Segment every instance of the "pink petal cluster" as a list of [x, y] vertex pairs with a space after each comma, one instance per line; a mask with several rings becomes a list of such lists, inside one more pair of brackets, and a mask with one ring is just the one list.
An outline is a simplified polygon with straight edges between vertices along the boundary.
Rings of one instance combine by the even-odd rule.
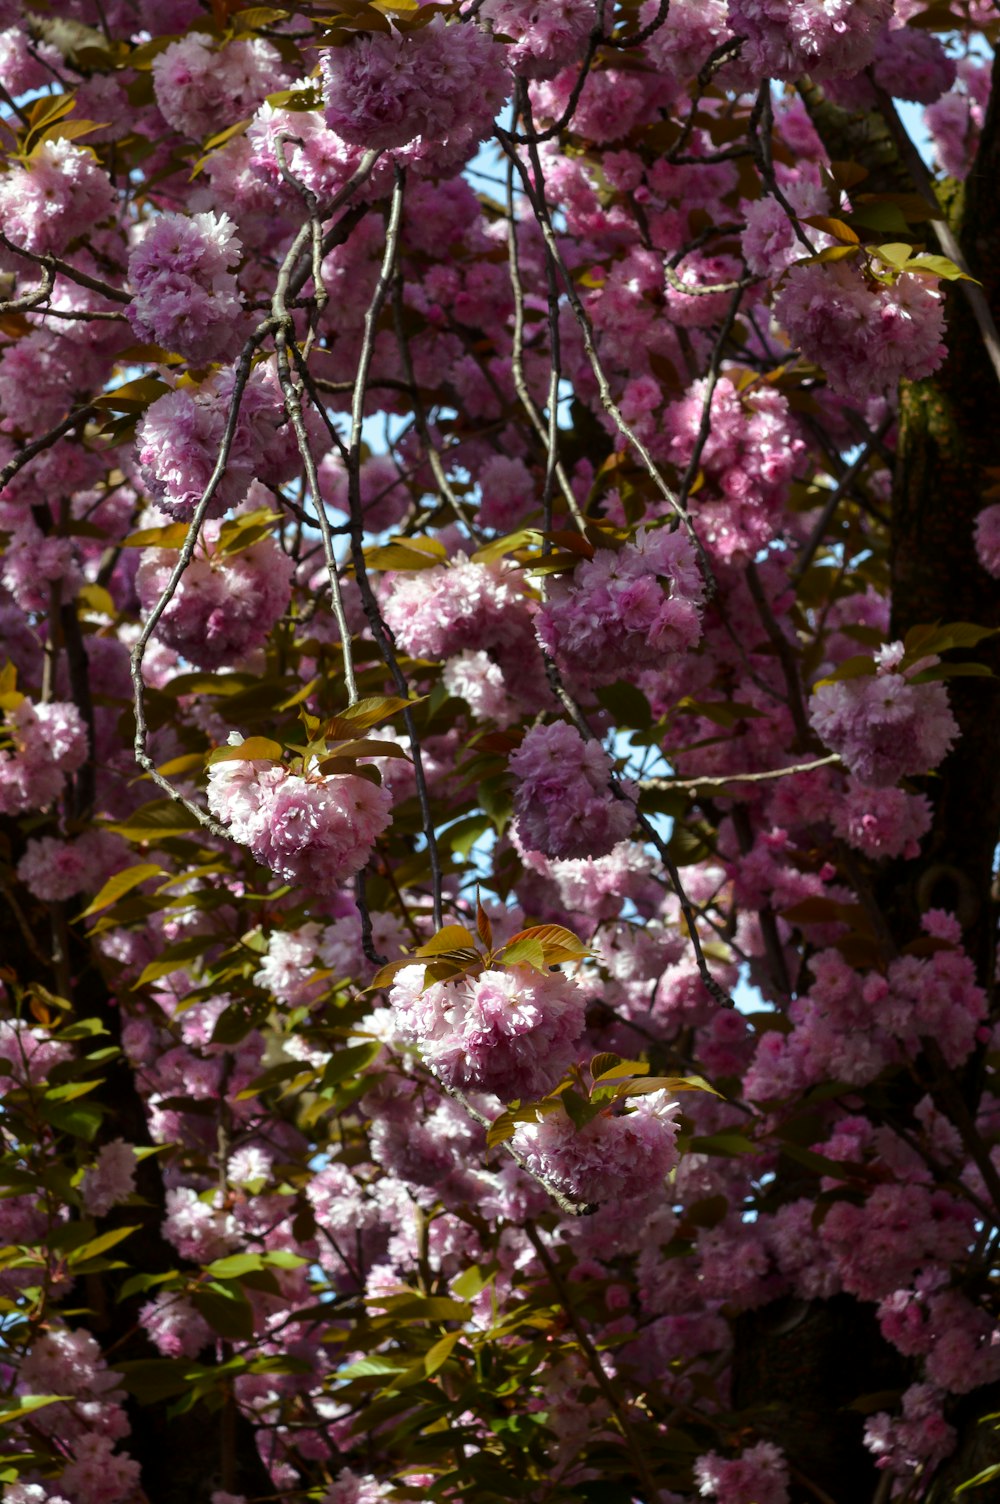
[[491, 969], [476, 976], [424, 986], [424, 966], [414, 965], [398, 971], [388, 997], [399, 1037], [419, 1046], [427, 1064], [448, 1088], [488, 1092], [504, 1101], [539, 1098], [555, 1086], [573, 1060], [585, 1021], [586, 996], [572, 980], [558, 973], [543, 973], [519, 964], [505, 970]]
[[746, 38], [741, 58], [753, 75], [794, 81], [805, 73], [817, 78], [858, 73], [872, 61], [880, 30], [893, 13], [893, 0], [729, 0], [729, 26], [735, 35]]
[[579, 1130], [562, 1109], [545, 1113], [537, 1124], [518, 1124], [512, 1143], [533, 1172], [577, 1202], [596, 1205], [641, 1203], [662, 1193], [665, 1178], [677, 1163], [678, 1104], [662, 1090], [637, 1098], [629, 1111], [623, 1113], [601, 1112]]
[[584, 51], [588, 37], [598, 24], [598, 7], [593, 0], [486, 0], [478, 13], [497, 36], [509, 39], [507, 62], [512, 70], [524, 78], [550, 78], [561, 68], [578, 60]]
[[215, 763], [209, 770], [208, 801], [212, 813], [228, 826], [233, 838], [250, 849], [256, 859], [288, 881], [331, 895], [340, 883], [366, 866], [374, 842], [390, 824], [392, 800], [387, 789], [354, 774], [305, 777], [288, 773], [282, 766], [260, 760], [229, 760]]
[[606, 856], [619, 841], [628, 837], [636, 820], [632, 798], [615, 798], [610, 787], [612, 760], [598, 740], [584, 741], [579, 732], [565, 721], [532, 727], [507, 763], [516, 780], [514, 802], [519, 843], [556, 859]]
[[925, 773], [937, 767], [953, 746], [960, 732], [950, 709], [947, 689], [939, 682], [913, 683], [893, 666], [903, 645], [897, 644], [881, 651], [876, 674], [821, 684], [813, 694], [810, 712], [811, 723], [823, 742], [841, 756], [852, 773], [863, 783], [878, 787], [890, 786], [903, 777]]
[[380, 1483], [374, 1476], [359, 1474], [345, 1467], [337, 1475], [322, 1497], [321, 1504], [379, 1504], [383, 1500], [390, 1497], [392, 1492], [388, 1486]]
[[153, 85], [157, 106], [170, 127], [184, 136], [200, 139], [252, 114], [268, 94], [288, 83], [277, 50], [262, 38], [237, 39], [216, 50], [209, 36], [196, 31], [166, 46], [153, 60]]
[[548, 602], [538, 613], [535, 627], [544, 649], [560, 663], [592, 682], [612, 682], [625, 668], [661, 664], [667, 656], [691, 648], [701, 636], [701, 605], [704, 587], [693, 546], [684, 533], [663, 528], [652, 531], [640, 530], [635, 539], [618, 550], [598, 548], [593, 558], [581, 562], [570, 577], [555, 577]]
[[913, 858], [919, 854], [919, 842], [930, 828], [932, 815], [930, 803], [924, 794], [911, 794], [892, 786], [876, 788], [851, 778], [844, 793], [834, 806], [831, 819], [835, 833], [854, 847], [874, 859], [897, 857]]
[[162, 1291], [142, 1307], [139, 1313], [139, 1320], [149, 1339], [163, 1356], [170, 1358], [185, 1357], [193, 1360], [212, 1339], [212, 1332], [208, 1324], [190, 1301], [181, 1295]]
[[346, 45], [325, 49], [321, 58], [327, 125], [346, 140], [372, 148], [401, 148], [420, 136], [434, 145], [457, 146], [466, 154], [491, 132], [494, 118], [510, 92], [511, 79], [502, 48], [475, 24], [448, 24], [438, 15], [427, 25], [409, 34], [363, 33]]
[[932, 137], [936, 156], [944, 172], [960, 180], [966, 179], [977, 149], [990, 95], [991, 63], [973, 56], [961, 58], [957, 65], [958, 83], [927, 108], [924, 117], [926, 127]]
[[[142, 480], [155, 503], [176, 520], [189, 521], [206, 488], [220, 451], [234, 392], [234, 371], [228, 368], [195, 387], [183, 386], [162, 396], [149, 407], [137, 430], [136, 445]], [[243, 501], [254, 479], [279, 485], [294, 472], [299, 457], [272, 370], [259, 366], [251, 375], [242, 394], [236, 429], [226, 468], [206, 515], [216, 518]]]
[[[194, 665], [213, 670], [243, 658], [263, 644], [289, 604], [294, 562], [271, 538], [265, 538], [234, 554], [215, 553], [193, 558], [156, 627], [157, 636]], [[143, 551], [136, 577], [136, 589], [143, 611], [148, 613], [162, 594], [176, 562], [176, 552], [154, 548]]]
[[7, 237], [16, 245], [34, 253], [61, 254], [72, 240], [90, 230], [113, 211], [116, 203], [114, 190], [106, 172], [98, 164], [92, 152], [61, 137], [38, 144], [26, 166], [14, 165], [0, 177], [0, 222]]
[[696, 1460], [694, 1472], [700, 1496], [717, 1500], [719, 1504], [789, 1504], [789, 1474], [787, 1462], [780, 1448], [768, 1442], [760, 1442], [742, 1452], [737, 1459], [725, 1459], [712, 1451]]
[[382, 612], [400, 647], [411, 656], [441, 659], [466, 651], [490, 650], [503, 661], [507, 658], [522, 663], [532, 653], [531, 607], [521, 588], [521, 577], [517, 571], [499, 564], [476, 564], [460, 554], [447, 565], [394, 576]]
[[136, 1190], [136, 1152], [134, 1146], [119, 1138], [102, 1145], [95, 1165], [84, 1172], [80, 1187], [84, 1207], [91, 1216], [101, 1218], [114, 1206], [127, 1199]]
[[465, 700], [475, 720], [492, 723], [499, 727], [506, 727], [519, 719], [521, 710], [511, 694], [502, 668], [483, 650], [462, 652], [446, 661], [442, 674], [442, 683], [451, 695]]
[[25, 852], [17, 866], [18, 876], [36, 897], [46, 902], [61, 902], [80, 892], [95, 892], [122, 857], [115, 837], [97, 828], [91, 828], [75, 838], [65, 839], [53, 836], [32, 837], [28, 840]]
[[0, 739], [0, 814], [14, 814], [47, 806], [61, 794], [66, 775], [76, 772], [86, 760], [88, 749], [87, 731], [74, 703], [56, 701], [35, 705], [25, 698], [13, 709], [6, 712]]
[[[753, 556], [772, 539], [792, 478], [807, 448], [793, 426], [787, 399], [775, 389], [757, 386], [742, 397], [728, 377], [723, 376], [717, 382], [710, 401], [710, 429], [698, 461], [706, 482], [693, 500], [700, 538], [726, 558]], [[685, 398], [667, 408], [662, 421], [673, 461], [683, 474], [698, 442], [704, 411], [707, 383], [703, 380], [694, 383]]]
[[895, 388], [900, 379], [920, 380], [936, 370], [945, 356], [942, 297], [927, 278], [911, 273], [901, 272], [891, 285], [868, 282], [854, 261], [793, 265], [775, 302], [774, 315], [805, 358], [821, 365], [832, 390], [862, 400]]
[[865, 1444], [875, 1457], [878, 1467], [903, 1476], [913, 1473], [922, 1466], [930, 1470], [950, 1455], [956, 1440], [956, 1431], [943, 1418], [942, 1409], [945, 1396], [933, 1384], [919, 1383], [910, 1386], [902, 1395], [902, 1415], [894, 1417], [883, 1411], [872, 1416], [865, 1424]]
[[242, 343], [242, 299], [233, 270], [239, 261], [242, 247], [229, 216], [208, 211], [194, 214], [164, 213], [147, 223], [128, 260], [128, 279], [134, 295], [127, 312], [132, 329], [140, 339], [150, 340], [198, 365], [234, 359]]
[[995, 578], [1000, 578], [1000, 504], [994, 503], [980, 511], [976, 519], [974, 539], [977, 557], [983, 569]]

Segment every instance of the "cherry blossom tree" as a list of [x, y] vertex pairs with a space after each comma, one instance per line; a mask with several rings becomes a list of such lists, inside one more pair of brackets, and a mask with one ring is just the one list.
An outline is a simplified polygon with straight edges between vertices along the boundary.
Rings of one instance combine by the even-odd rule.
[[1000, 1044], [996, 980], [1000, 597], [1000, 123], [991, 78], [1000, 11], [990, 0], [361, 0], [247, 7], [241, 0], [0, 0], [0, 1295], [4, 1498], [12, 1504], [563, 1504], [943, 1504], [1000, 1490]]

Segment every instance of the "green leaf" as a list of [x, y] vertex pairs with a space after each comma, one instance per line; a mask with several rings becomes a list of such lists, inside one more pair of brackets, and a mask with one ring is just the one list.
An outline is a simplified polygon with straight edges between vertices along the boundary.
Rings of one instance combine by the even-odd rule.
[[159, 864], [145, 863], [124, 869], [107, 880], [91, 903], [76, 918], [83, 919], [114, 903], [120, 898], [149, 878], [162, 874], [165, 870]]
[[67, 1256], [67, 1263], [72, 1266], [97, 1257], [113, 1248], [140, 1229], [141, 1223], [135, 1225], [113, 1229], [73, 1249]]
[[161, 799], [148, 802], [141, 806], [124, 821], [110, 826], [111, 831], [130, 840], [150, 840], [159, 835], [200, 830], [199, 821], [178, 801], [170, 799]]
[[983, 1470], [957, 1487], [954, 1491], [955, 1497], [981, 1485], [1000, 1477], [1000, 1464], [994, 1464]]
[[502, 953], [505, 964], [516, 964], [513, 954], [519, 946], [530, 944], [528, 953], [535, 954], [533, 948], [536, 944], [541, 950], [544, 966], [583, 959], [590, 954], [590, 949], [570, 930], [555, 923], [530, 927], [514, 934]]
[[265, 1267], [263, 1254], [243, 1253], [222, 1257], [205, 1266], [205, 1273], [215, 1279], [233, 1279], [250, 1272], [258, 1271]]
[[457, 952], [476, 951], [476, 937], [463, 925], [446, 925], [427, 942], [416, 950], [415, 955], [422, 958], [444, 954], [453, 954]]
[[389, 544], [365, 550], [365, 560], [370, 568], [381, 571], [411, 572], [441, 566], [447, 562], [447, 552], [440, 540], [428, 538], [405, 538], [399, 537], [391, 540]]
[[269, 738], [261, 736], [254, 736], [244, 740], [238, 744], [221, 746], [215, 749], [206, 759], [206, 765], [209, 766], [228, 761], [255, 760], [280, 761], [284, 752], [281, 744]]
[[0, 1425], [15, 1423], [35, 1411], [55, 1403], [72, 1403], [74, 1396], [28, 1394], [0, 1402], [5, 1407], [0, 1410]]
[[526, 934], [511, 940], [502, 952], [502, 959], [505, 966], [526, 965], [542, 973], [547, 970], [544, 947], [538, 939]]
[[431, 1376], [445, 1365], [461, 1335], [458, 1331], [448, 1334], [432, 1345], [425, 1355], [424, 1366], [427, 1375]]
[[378, 1057], [382, 1047], [380, 1042], [376, 1040], [370, 1042], [348, 1047], [335, 1053], [325, 1066], [320, 1081], [320, 1089], [328, 1088], [361, 1071]]
[[255, 1321], [253, 1309], [247, 1297], [239, 1290], [220, 1286], [206, 1287], [195, 1288], [191, 1298], [195, 1306], [214, 1331], [224, 1338], [237, 1341], [251, 1341], [254, 1335]]
[[927, 274], [949, 281], [959, 280], [978, 281], [961, 269], [951, 260], [944, 256], [933, 254], [921, 254], [907, 262], [906, 271]]

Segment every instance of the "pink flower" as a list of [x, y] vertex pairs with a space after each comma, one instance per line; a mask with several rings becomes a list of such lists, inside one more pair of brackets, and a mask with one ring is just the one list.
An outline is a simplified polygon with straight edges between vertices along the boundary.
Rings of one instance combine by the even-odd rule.
[[943, 344], [944, 320], [941, 296], [926, 278], [903, 271], [891, 285], [869, 284], [855, 262], [843, 260], [832, 264], [814, 263], [793, 265], [774, 304], [774, 314], [805, 358], [821, 366], [832, 390], [861, 400], [895, 387], [901, 378], [919, 380], [936, 370], [947, 352]]
[[327, 125], [347, 140], [372, 148], [399, 148], [419, 137], [436, 146], [460, 143], [465, 155], [492, 130], [493, 119], [509, 93], [510, 78], [501, 49], [476, 24], [447, 24], [436, 15], [427, 26], [408, 34], [363, 33], [345, 45], [324, 50], [321, 57]]
[[290, 882], [304, 883], [327, 895], [366, 864], [375, 840], [390, 823], [392, 803], [388, 790], [356, 774], [305, 778], [268, 763], [235, 760], [216, 763], [209, 770], [208, 803], [215, 816], [228, 824], [235, 839], [248, 846], [255, 858]]
[[134, 293], [127, 315], [137, 338], [150, 340], [182, 355], [194, 365], [236, 358], [243, 336], [242, 300], [232, 268], [240, 261], [241, 245], [229, 216], [206, 212], [189, 216], [173, 213], [163, 214], [143, 225], [142, 234], [129, 258], [128, 278]]
[[715, 1498], [721, 1504], [789, 1504], [789, 1477], [787, 1464], [780, 1448], [768, 1442], [760, 1442], [742, 1452], [737, 1459], [727, 1460], [712, 1451], [695, 1462], [695, 1475], [701, 1498]]
[[12, 166], [0, 179], [0, 219], [5, 233], [14, 244], [36, 253], [62, 254], [68, 243], [110, 215], [116, 203], [114, 190], [106, 172], [97, 164], [93, 152], [61, 137], [41, 142], [32, 153], [28, 166]]
[[960, 732], [950, 709], [947, 689], [939, 682], [912, 683], [885, 660], [875, 674], [820, 685], [813, 694], [810, 715], [815, 730], [827, 746], [839, 753], [859, 781], [878, 787], [893, 785], [901, 777], [918, 775], [937, 767], [952, 747]]
[[892, 15], [892, 0], [729, 0], [729, 24], [733, 34], [746, 38], [741, 59], [754, 76], [794, 80], [805, 72], [817, 78], [861, 72], [872, 60], [881, 27]]
[[511, 1141], [533, 1172], [581, 1204], [637, 1203], [662, 1193], [664, 1179], [677, 1162], [678, 1105], [661, 1090], [635, 1099], [630, 1111], [614, 1115], [609, 1111], [601, 1112], [578, 1130], [562, 1109], [545, 1113], [537, 1124], [519, 1124]]
[[610, 786], [612, 760], [598, 741], [585, 742], [577, 730], [564, 721], [531, 728], [508, 762], [515, 779], [515, 811], [519, 843], [554, 858], [602, 857], [631, 833], [635, 818], [633, 798], [615, 798]]
[[895, 787], [875, 788], [850, 778], [845, 794], [833, 804], [832, 821], [835, 833], [874, 859], [903, 856], [911, 858], [919, 854], [919, 842], [931, 826], [931, 805], [924, 794], [909, 794]]
[[288, 82], [277, 51], [263, 38], [236, 39], [216, 51], [209, 37], [196, 31], [167, 46], [153, 61], [153, 84], [157, 105], [168, 125], [180, 134], [198, 139], [250, 115], [266, 96]]
[[975, 545], [977, 557], [983, 569], [995, 578], [1000, 578], [1000, 504], [993, 504], [980, 511], [976, 519], [975, 530]]
[[524, 77], [539, 78], [551, 77], [563, 66], [573, 63], [582, 55], [589, 35], [597, 24], [597, 7], [594, 0], [486, 0], [479, 13], [496, 35], [509, 38], [508, 64], [514, 72]]
[[100, 1149], [96, 1164], [84, 1173], [80, 1188], [85, 1208], [93, 1217], [102, 1217], [114, 1206], [125, 1200], [135, 1191], [136, 1157], [134, 1146], [119, 1138], [108, 1143]]
[[571, 980], [557, 973], [541, 973], [517, 964], [506, 970], [488, 970], [475, 977], [423, 986], [424, 967], [405, 967], [396, 976], [389, 997], [398, 1031], [403, 1039], [419, 1045], [429, 1067], [451, 1088], [490, 1092], [505, 1102], [517, 1098], [533, 1100], [547, 1093], [560, 1079], [573, 1058], [584, 1026], [585, 996]]
[[[157, 626], [156, 635], [190, 662], [208, 670], [234, 663], [262, 645], [289, 604], [294, 562], [272, 539], [266, 538], [231, 555], [215, 552], [206, 557], [193, 557]], [[143, 552], [136, 578], [136, 588], [143, 611], [149, 613], [163, 592], [176, 561], [176, 552], [151, 548]]]
[[196, 1358], [212, 1337], [210, 1326], [186, 1297], [166, 1291], [162, 1291], [140, 1309], [139, 1319], [150, 1340], [164, 1357], [175, 1358], [179, 1357]]
[[548, 653], [589, 682], [608, 683], [621, 676], [623, 666], [638, 667], [661, 663], [665, 655], [691, 648], [701, 635], [700, 609], [704, 588], [692, 545], [683, 533], [662, 528], [655, 531], [640, 530], [634, 543], [626, 543], [618, 552], [602, 548], [578, 566], [570, 577], [555, 577], [549, 600], [537, 616], [537, 635]]

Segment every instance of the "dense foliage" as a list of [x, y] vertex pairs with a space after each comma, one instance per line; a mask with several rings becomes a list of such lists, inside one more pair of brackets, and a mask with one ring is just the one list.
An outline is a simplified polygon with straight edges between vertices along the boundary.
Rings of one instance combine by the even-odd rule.
[[1000, 17], [989, 0], [308, 0], [285, 8], [208, 0], [0, 0], [0, 956], [0, 1290], [4, 1497], [12, 1504], [241, 1504], [245, 1501], [659, 1504], [847, 1504], [995, 1498], [1000, 1474], [1000, 1091], [993, 872], [1000, 822], [994, 635], [999, 629], [1000, 138], [989, 82]]

